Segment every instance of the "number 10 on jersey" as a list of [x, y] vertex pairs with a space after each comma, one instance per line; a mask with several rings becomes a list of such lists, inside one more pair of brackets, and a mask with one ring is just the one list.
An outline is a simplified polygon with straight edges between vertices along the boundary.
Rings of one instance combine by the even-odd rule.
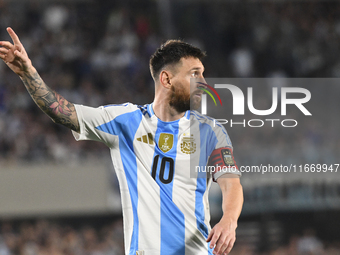
[[[164, 184], [168, 184], [172, 182], [174, 173], [174, 161], [172, 158], [168, 157], [163, 157], [161, 160], [160, 167], [158, 175], [159, 175], [159, 180]], [[151, 174], [154, 180], [156, 180], [156, 176], [158, 167], [159, 159], [159, 155], [156, 155], [153, 161], [152, 172]], [[167, 172], [168, 174], [165, 173]]]

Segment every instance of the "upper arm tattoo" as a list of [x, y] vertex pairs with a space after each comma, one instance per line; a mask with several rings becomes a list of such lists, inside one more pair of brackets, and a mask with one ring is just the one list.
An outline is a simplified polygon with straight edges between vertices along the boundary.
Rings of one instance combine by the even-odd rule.
[[41, 109], [44, 112], [55, 122], [63, 125], [77, 132], [79, 132], [80, 129], [75, 107], [72, 103], [68, 102], [65, 98], [48, 87], [41, 78], [37, 72], [32, 75], [25, 75], [22, 79], [29, 93], [35, 102]]

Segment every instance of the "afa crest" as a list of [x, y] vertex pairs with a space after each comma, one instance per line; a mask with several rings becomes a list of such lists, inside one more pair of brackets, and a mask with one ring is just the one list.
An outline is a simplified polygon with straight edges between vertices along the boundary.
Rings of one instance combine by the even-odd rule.
[[186, 154], [191, 154], [195, 152], [196, 150], [196, 145], [195, 140], [193, 136], [193, 134], [184, 134], [184, 135], [181, 142], [181, 151]]
[[233, 166], [235, 165], [231, 151], [228, 149], [223, 149], [221, 150], [224, 162], [227, 166]]
[[161, 133], [159, 139], [158, 144], [160, 149], [165, 153], [171, 150], [173, 146], [173, 143], [174, 139], [173, 134], [165, 133]]

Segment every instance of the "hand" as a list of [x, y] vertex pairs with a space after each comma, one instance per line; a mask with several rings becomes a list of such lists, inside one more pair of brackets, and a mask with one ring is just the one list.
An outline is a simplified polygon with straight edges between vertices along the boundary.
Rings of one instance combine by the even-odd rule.
[[236, 221], [232, 221], [228, 220], [222, 218], [220, 222], [214, 226], [214, 227], [209, 234], [206, 242], [210, 242], [210, 248], [211, 248], [215, 247], [213, 253], [217, 255], [228, 255], [231, 250], [235, 242], [236, 238], [236, 229], [237, 225]]
[[31, 61], [28, 56], [25, 50], [18, 37], [15, 33], [11, 28], [7, 28], [7, 31], [12, 39], [13, 43], [6, 41], [0, 41], [0, 57], [6, 64], [10, 69], [21, 77], [23, 77], [24, 73], [29, 71], [29, 70], [33, 68]]

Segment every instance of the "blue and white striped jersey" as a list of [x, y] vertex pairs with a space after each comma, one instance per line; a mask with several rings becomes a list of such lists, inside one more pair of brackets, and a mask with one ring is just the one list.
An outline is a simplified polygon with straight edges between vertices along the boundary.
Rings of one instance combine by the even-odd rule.
[[121, 194], [124, 224], [125, 255], [132, 255], [140, 254], [149, 255], [205, 255], [212, 254], [212, 250], [208, 246], [206, 239], [210, 230], [210, 216], [208, 198], [208, 193], [212, 179], [210, 175], [200, 178], [192, 166], [196, 165], [205, 166], [211, 153], [218, 148], [232, 146], [228, 135], [224, 128], [220, 125], [213, 127], [211, 119], [194, 111], [187, 111], [184, 117], [178, 120], [170, 122], [163, 122], [155, 116], [151, 104], [140, 106], [129, 103], [121, 105], [114, 105], [96, 108], [76, 105], [76, 110], [80, 126], [80, 134], [74, 132], [76, 140], [94, 140], [103, 142], [110, 148], [112, 160], [119, 181]]

